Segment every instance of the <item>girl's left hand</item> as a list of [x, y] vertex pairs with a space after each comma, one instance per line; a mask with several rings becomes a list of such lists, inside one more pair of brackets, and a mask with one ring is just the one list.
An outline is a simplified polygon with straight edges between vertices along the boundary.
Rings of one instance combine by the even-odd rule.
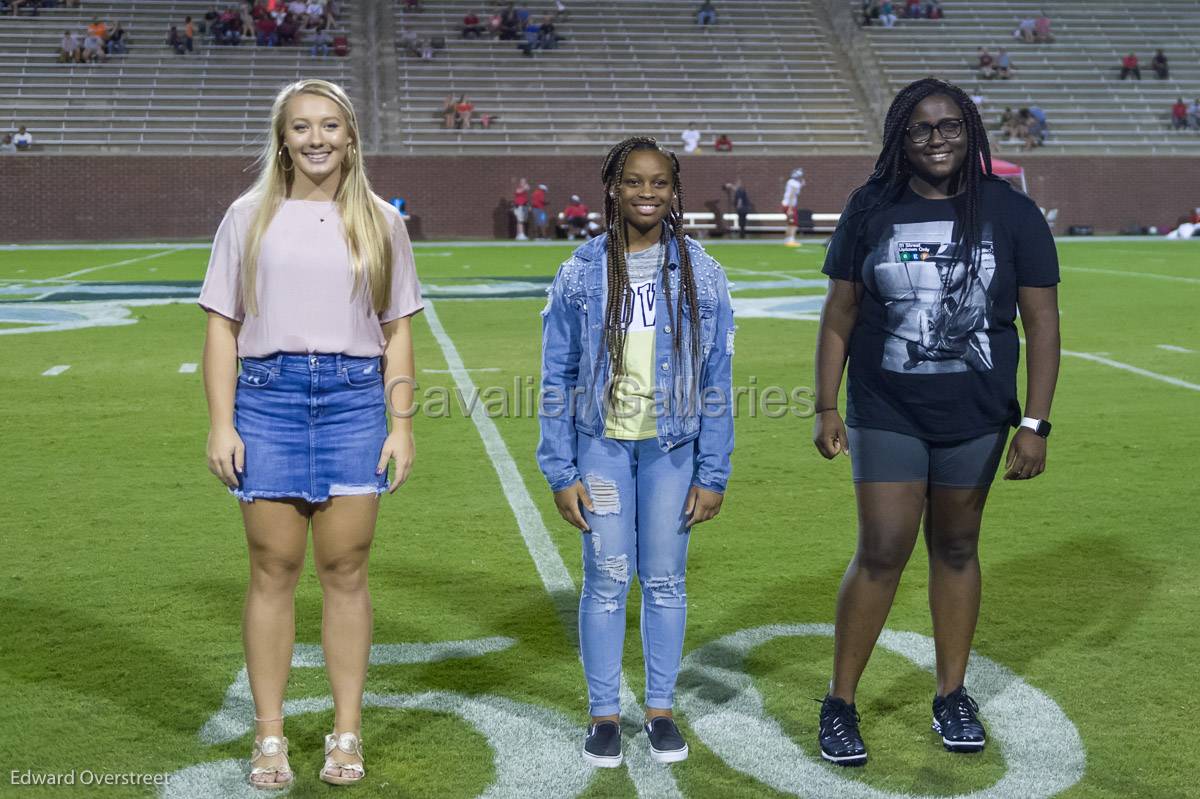
[[689, 491], [685, 507], [685, 513], [688, 518], [687, 527], [712, 519], [719, 513], [723, 500], [723, 494], [692, 485]]
[[393, 430], [386, 438], [382, 448], [376, 472], [382, 475], [386, 470], [390, 459], [395, 461], [395, 470], [394, 477], [387, 490], [390, 495], [408, 479], [415, 455], [415, 443], [411, 432], [406, 430]]
[[1033, 478], [1045, 471], [1047, 444], [1046, 439], [1026, 428], [1021, 428], [1014, 436], [1009, 447], [1003, 479], [1008, 480], [1016, 479], [1020, 480]]

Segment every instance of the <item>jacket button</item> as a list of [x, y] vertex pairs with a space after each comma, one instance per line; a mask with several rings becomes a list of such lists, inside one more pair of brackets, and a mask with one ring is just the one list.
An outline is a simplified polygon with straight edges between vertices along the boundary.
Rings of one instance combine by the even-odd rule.
[[663, 331], [665, 333], [671, 333], [671, 328], [669, 325], [665, 325], [667, 326], [664, 326]]
[[664, 371], [668, 371], [669, 370], [669, 366], [668, 362], [663, 362], [661, 365], [661, 369]]

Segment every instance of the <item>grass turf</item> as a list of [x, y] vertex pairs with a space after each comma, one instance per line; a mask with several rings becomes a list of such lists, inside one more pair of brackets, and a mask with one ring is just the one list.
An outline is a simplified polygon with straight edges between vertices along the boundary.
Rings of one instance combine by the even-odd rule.
[[[199, 362], [204, 319], [194, 305], [136, 307], [137, 325], [0, 337], [7, 510], [0, 525], [3, 545], [0, 685], [9, 710], [0, 738], [6, 770], [160, 772], [249, 753], [249, 738], [207, 747], [196, 737], [242, 664], [239, 615], [247, 564], [237, 508], [203, 466], [206, 415], [199, 374], [178, 374], [180, 362]], [[1195, 679], [1198, 553], [1189, 543], [1195, 501], [1193, 466], [1200, 437], [1195, 391], [1091, 361], [1066, 356], [1056, 402], [1048, 473], [1031, 483], [997, 483], [986, 515], [981, 550], [986, 590], [975, 647], [1053, 698], [1077, 727], [1087, 751], [1087, 770], [1068, 797], [1183, 797], [1195, 788], [1179, 764], [1198, 705], [1185, 686]], [[513, 648], [478, 659], [371, 668], [367, 689], [379, 693], [437, 690], [498, 695], [552, 709], [583, 725], [587, 700], [570, 633], [540, 582], [473, 424], [454, 407], [448, 418], [418, 420], [418, 463], [409, 485], [383, 503], [371, 566], [377, 643], [453, 640], [501, 635], [517, 640]], [[840, 575], [853, 550], [854, 508], [847, 461], [823, 462], [810, 445], [810, 419], [752, 417], [743, 406], [729, 494], [720, 519], [697, 529], [691, 548], [687, 652], [735, 630], [771, 623], [829, 622]], [[1200, 351], [1196, 249], [1188, 243], [1061, 244], [1064, 347], [1200, 384], [1200, 354], [1163, 350], [1160, 343]], [[933, 678], [897, 656], [879, 651], [868, 668], [858, 700], [873, 763], [845, 777], [891, 792], [948, 795], [985, 788], [1006, 769], [999, 745], [974, 758], [944, 754], [927, 727]], [[495, 779], [490, 753], [480, 733], [453, 715], [368, 709], [363, 720], [370, 776], [361, 796], [474, 796]], [[434, 301], [467, 366], [500, 369], [473, 373], [478, 384], [507, 386], [537, 372], [540, 298]], [[769, 711], [804, 750], [814, 754], [816, 705], [829, 671], [829, 640], [781, 639], [754, 650], [747, 663]], [[76, 279], [99, 282], [202, 279], [205, 251], [0, 251], [0, 280], [54, 279], [100, 266]], [[814, 321], [740, 319], [734, 382], [790, 386], [811, 383]], [[422, 282], [441, 285], [548, 278], [569, 247], [417, 249]], [[579, 539], [559, 519], [533, 459], [537, 423], [527, 415], [495, 421], [577, 584]], [[691, 734], [692, 758], [671, 769], [685, 797], [767, 797], [780, 795], [729, 767]], [[758, 271], [815, 279], [820, 247], [711, 246], [737, 283], [771, 280]], [[314, 779], [329, 714], [289, 718], [298, 797], [324, 795], [328, 789]], [[918, 546], [887, 626], [929, 634], [924, 554]], [[310, 570], [297, 593], [297, 641], [319, 641], [320, 591]], [[631, 593], [625, 669], [636, 692], [642, 682], [635, 591]], [[624, 769], [597, 773], [584, 797], [634, 796]], [[418, 369], [447, 368], [423, 318], [414, 325]], [[319, 670], [296, 669], [288, 697], [326, 695], [328, 687]], [[77, 795], [141, 796], [140, 788], [76, 789]], [[21, 796], [72, 796], [70, 788], [22, 788]], [[448, 375], [421, 371], [422, 387], [453, 385]], [[820, 290], [778, 288], [744, 295], [813, 294]], [[53, 364], [72, 364], [64, 375], [41, 377]]]

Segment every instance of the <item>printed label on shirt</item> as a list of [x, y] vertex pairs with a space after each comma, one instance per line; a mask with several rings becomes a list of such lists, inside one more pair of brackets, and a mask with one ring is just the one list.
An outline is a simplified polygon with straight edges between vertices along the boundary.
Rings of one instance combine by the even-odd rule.
[[631, 320], [627, 329], [631, 332], [640, 330], [653, 329], [656, 322], [656, 315], [655, 317], [657, 285], [656, 281], [653, 280], [631, 286], [633, 294], [633, 311]]

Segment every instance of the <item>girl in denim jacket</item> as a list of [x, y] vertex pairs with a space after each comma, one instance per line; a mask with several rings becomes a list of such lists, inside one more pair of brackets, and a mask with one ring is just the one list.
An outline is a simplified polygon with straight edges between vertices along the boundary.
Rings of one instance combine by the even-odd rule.
[[670, 715], [680, 663], [686, 615], [685, 569], [690, 527], [718, 514], [729, 475], [733, 440], [731, 373], [734, 328], [727, 282], [720, 265], [682, 232], [682, 191], [677, 158], [650, 138], [634, 136], [613, 147], [603, 164], [606, 232], [582, 246], [558, 269], [543, 316], [543, 357], [538, 460], [562, 517], [582, 531], [584, 577], [579, 612], [580, 650], [589, 691], [591, 722], [582, 752], [593, 765], [616, 768], [622, 761], [619, 721], [619, 699], [626, 599], [632, 577], [636, 574], [642, 587], [641, 626], [646, 673], [645, 724], [652, 758], [659, 763], [685, 760], [689, 750]]

